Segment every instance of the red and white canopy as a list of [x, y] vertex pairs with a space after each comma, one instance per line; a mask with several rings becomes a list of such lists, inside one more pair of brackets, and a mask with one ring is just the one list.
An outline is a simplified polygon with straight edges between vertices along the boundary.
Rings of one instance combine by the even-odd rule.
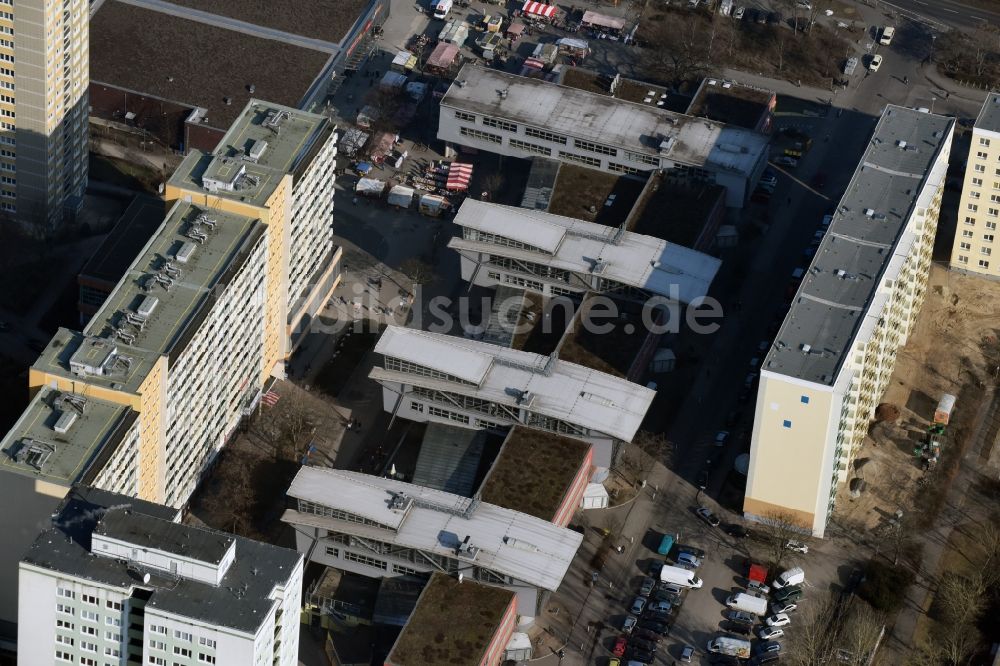
[[524, 63], [523, 62], [524, 67], [533, 69], [540, 70], [544, 68], [544, 63], [538, 59], [532, 58], [527, 58]]
[[450, 191], [458, 191], [467, 190], [473, 173], [473, 165], [464, 163], [453, 162], [449, 165], [446, 189]]
[[529, 0], [524, 3], [522, 10], [525, 14], [529, 14], [539, 16], [546, 18], [552, 18], [555, 14], [557, 10], [556, 6], [530, 0]]

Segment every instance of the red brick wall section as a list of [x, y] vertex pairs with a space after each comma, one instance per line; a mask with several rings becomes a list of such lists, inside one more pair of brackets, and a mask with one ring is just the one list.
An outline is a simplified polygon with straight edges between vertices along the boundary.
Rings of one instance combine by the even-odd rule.
[[553, 523], [564, 528], [572, 519], [579, 507], [593, 470], [592, 464], [593, 450], [591, 446], [588, 450], [585, 459], [564, 498], [563, 502], [552, 519]]
[[480, 666], [498, 666], [502, 661], [503, 653], [514, 631], [517, 616], [516, 609], [516, 604], [517, 596], [513, 595], [506, 611], [491, 642], [486, 651], [483, 659], [480, 663]]

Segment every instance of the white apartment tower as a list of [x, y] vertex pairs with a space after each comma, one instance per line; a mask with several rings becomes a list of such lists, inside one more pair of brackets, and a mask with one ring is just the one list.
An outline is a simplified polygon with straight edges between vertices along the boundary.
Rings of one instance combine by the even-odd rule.
[[0, 172], [0, 210], [43, 234], [57, 227], [67, 212], [73, 213], [80, 207], [87, 182], [89, 51], [89, 3], [85, 0], [0, 0]]
[[180, 524], [177, 513], [164, 507], [88, 488], [77, 488], [69, 495], [54, 518], [52, 527], [41, 533], [20, 562], [18, 665], [63, 664], [98, 666], [127, 663], [160, 666], [293, 666], [297, 661], [303, 558], [294, 551], [213, 530]]

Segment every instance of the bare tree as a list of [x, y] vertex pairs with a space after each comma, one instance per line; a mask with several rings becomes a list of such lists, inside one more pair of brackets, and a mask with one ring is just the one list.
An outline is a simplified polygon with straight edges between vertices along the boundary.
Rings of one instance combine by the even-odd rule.
[[784, 59], [786, 51], [787, 41], [787, 36], [783, 30], [778, 30], [775, 36], [775, 41], [774, 41], [777, 58], [777, 68], [779, 73], [783, 72], [784, 64]]
[[769, 563], [775, 568], [780, 568], [789, 552], [786, 546], [789, 540], [802, 536], [804, 530], [791, 514], [783, 512], [773, 512], [764, 516], [759, 524], [758, 532], [761, 536], [766, 546], [766, 551]]
[[986, 594], [988, 589], [983, 574], [979, 571], [974, 571], [968, 577], [955, 574], [947, 574], [941, 579], [936, 592], [935, 599], [943, 615], [943, 621], [950, 626], [972, 625], [978, 616], [986, 606], [988, 600]]
[[428, 284], [434, 280], [434, 270], [432, 266], [423, 260], [413, 257], [403, 261], [400, 266], [400, 271], [413, 282], [414, 286], [413, 291], [416, 291], [417, 286]]
[[706, 70], [706, 61], [708, 57], [706, 50], [707, 40], [702, 33], [702, 19], [693, 12], [683, 14], [672, 14], [670, 21], [662, 21], [646, 24], [649, 28], [646, 39], [649, 45], [645, 51], [644, 58], [646, 67], [654, 73], [668, 78], [675, 83], [694, 79]]
[[874, 609], [860, 599], [854, 599], [851, 609], [839, 635], [838, 647], [842, 648], [842, 652], [838, 655], [848, 666], [867, 666], [870, 662], [872, 654], [876, 648], [884, 632], [886, 619], [885, 614]]
[[799, 614], [796, 620], [795, 632], [791, 634], [787, 660], [798, 666], [820, 666], [827, 663], [835, 650], [837, 641], [837, 633], [834, 629], [836, 626], [837, 602], [834, 597], [828, 596], [811, 602]]
[[935, 637], [941, 648], [941, 655], [946, 663], [952, 666], [960, 666], [971, 663], [971, 658], [981, 641], [981, 637], [977, 629], [972, 625], [945, 626], [938, 622]]
[[650, 471], [657, 460], [667, 467], [672, 465], [675, 448], [673, 443], [668, 439], [664, 433], [653, 433], [649, 431], [639, 430], [633, 439], [633, 444], [641, 451], [648, 460], [648, 465], [645, 469]]

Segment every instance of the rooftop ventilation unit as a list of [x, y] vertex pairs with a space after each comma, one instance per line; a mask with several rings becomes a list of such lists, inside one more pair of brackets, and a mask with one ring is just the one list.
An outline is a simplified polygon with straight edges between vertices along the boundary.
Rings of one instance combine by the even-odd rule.
[[117, 351], [117, 346], [110, 340], [103, 338], [89, 337], [84, 339], [80, 346], [73, 354], [70, 359], [70, 371], [76, 376], [100, 376], [108, 374], [108, 369], [112, 364]]
[[204, 232], [196, 228], [190, 228], [185, 235], [185, 236], [193, 240], [198, 244], [202, 244], [208, 239], [208, 235]]
[[611, 399], [600, 396], [593, 393], [585, 392], [581, 392], [580, 397], [599, 404], [606, 407], [615, 407], [616, 405]]
[[87, 399], [83, 396], [70, 393], [65, 393], [60, 396], [59, 403], [67, 407], [76, 411], [81, 415], [84, 413], [87, 403]]
[[517, 405], [526, 408], [530, 408], [532, 405], [535, 398], [535, 394], [529, 391], [521, 391], [517, 399]]
[[252, 142], [248, 147], [244, 159], [251, 162], [256, 163], [258, 162], [268, 148], [268, 143], [263, 140], [257, 140]]
[[480, 549], [470, 543], [471, 538], [468, 534], [456, 547], [456, 555], [469, 559], [475, 559]]
[[196, 247], [194, 243], [184, 241], [175, 253], [174, 257], [178, 262], [183, 264], [188, 262], [194, 254]]
[[676, 140], [672, 137], [665, 137], [659, 142], [658, 149], [661, 154], [665, 154], [669, 152], [672, 148]]
[[897, 141], [897, 146], [900, 148], [905, 150], [907, 146], [907, 142], [906, 141], [901, 139]]
[[207, 226], [210, 230], [214, 230], [217, 224], [216, 220], [203, 213], [198, 216], [194, 221], [194, 224]]
[[62, 411], [53, 426], [53, 430], [57, 433], [62, 434], [66, 434], [74, 423], [78, 416], [77, 412], [66, 411]]
[[276, 134], [280, 133], [280, 127], [290, 116], [289, 112], [284, 110], [274, 110], [269, 112], [262, 124], [266, 128], [271, 130]]
[[181, 277], [182, 271], [171, 263], [169, 262], [164, 262], [160, 270], [172, 278], [177, 279]]
[[[145, 295], [135, 311], [140, 317], [147, 318], [154, 312], [158, 304], [158, 298], [153, 296]], [[170, 265], [168, 264], [163, 268], [167, 269]], [[171, 271], [167, 270], [168, 274]]]
[[811, 345], [807, 344], [808, 343], [803, 343], [800, 348], [803, 353], [805, 354], [809, 354], [811, 350]]
[[24, 438], [20, 442], [16, 450], [11, 456], [17, 463], [26, 464], [40, 471], [47, 461], [55, 451], [55, 446], [41, 441], [30, 438]]
[[122, 329], [115, 329], [115, 336], [119, 339], [126, 344], [130, 345], [134, 344], [137, 338], [135, 334], [129, 332]]
[[401, 492], [392, 494], [388, 504], [389, 509], [396, 512], [404, 513], [409, 509], [412, 504], [412, 498]]

